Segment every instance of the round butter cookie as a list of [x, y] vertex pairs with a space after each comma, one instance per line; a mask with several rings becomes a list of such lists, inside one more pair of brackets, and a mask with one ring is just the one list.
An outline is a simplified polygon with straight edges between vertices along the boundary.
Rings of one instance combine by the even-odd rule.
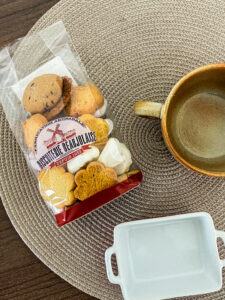
[[53, 74], [46, 74], [37, 77], [32, 80], [27, 86], [24, 92], [23, 99], [23, 103], [24, 107], [28, 112], [33, 113], [43, 113], [48, 111], [56, 105], [61, 99], [63, 91], [63, 80], [60, 76]]

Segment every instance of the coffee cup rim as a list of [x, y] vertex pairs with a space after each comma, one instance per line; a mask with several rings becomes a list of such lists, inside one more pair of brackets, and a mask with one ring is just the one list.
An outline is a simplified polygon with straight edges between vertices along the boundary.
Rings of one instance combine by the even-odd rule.
[[199, 67], [191, 71], [182, 77], [174, 86], [171, 90], [167, 98], [163, 107], [162, 118], [162, 129], [164, 140], [168, 147], [168, 148], [176, 159], [184, 166], [200, 174], [201, 174], [213, 177], [225, 177], [225, 171], [219, 172], [205, 170], [195, 166], [184, 159], [176, 150], [172, 143], [168, 133], [167, 126], [167, 120], [168, 110], [172, 99], [174, 95], [183, 84], [183, 83], [196, 74], [207, 70], [225, 68], [225, 63], [216, 63], [214, 64], [210, 64]]

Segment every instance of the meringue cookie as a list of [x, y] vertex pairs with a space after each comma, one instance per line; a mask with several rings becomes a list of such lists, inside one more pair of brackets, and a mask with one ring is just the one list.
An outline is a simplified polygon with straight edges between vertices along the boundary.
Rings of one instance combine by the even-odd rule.
[[122, 143], [120, 143], [120, 153], [124, 161], [114, 168], [114, 169], [118, 175], [120, 175], [124, 173], [129, 171], [129, 169], [132, 163], [131, 154], [127, 147]]
[[76, 173], [77, 171], [83, 167], [88, 163], [98, 158], [100, 153], [98, 148], [93, 146], [90, 146], [90, 149], [85, 150], [83, 153], [78, 156], [67, 162], [67, 167], [68, 171], [72, 173]]
[[123, 159], [120, 153], [120, 142], [115, 138], [110, 138], [107, 143], [100, 155], [98, 161], [103, 163], [105, 166], [113, 168], [117, 166], [123, 162]]
[[130, 151], [128, 149], [125, 145], [125, 144], [119, 142], [119, 140], [115, 138], [110, 138], [99, 157], [98, 161], [102, 162], [105, 166], [110, 167], [114, 169], [118, 175], [122, 174], [128, 171], [131, 164], [132, 164], [131, 155]]

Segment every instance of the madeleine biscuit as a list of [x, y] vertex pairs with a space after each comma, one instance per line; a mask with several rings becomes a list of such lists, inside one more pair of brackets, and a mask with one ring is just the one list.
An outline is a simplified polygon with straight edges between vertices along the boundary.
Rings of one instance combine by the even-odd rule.
[[33, 113], [42, 113], [51, 109], [61, 100], [63, 88], [63, 79], [55, 74], [46, 74], [37, 77], [32, 80], [27, 86], [24, 92], [23, 99], [23, 103], [24, 107], [28, 112]]
[[104, 147], [108, 140], [109, 130], [109, 126], [107, 122], [103, 119], [94, 117], [93, 115], [89, 114], [85, 114], [77, 118], [85, 124], [87, 125], [87, 126], [90, 130], [95, 132], [96, 140], [96, 142], [91, 145], [101, 148]]
[[39, 114], [35, 114], [30, 117], [30, 118], [23, 122], [22, 127], [24, 135], [24, 139], [27, 146], [33, 151], [34, 149], [34, 143], [35, 137], [40, 128], [44, 125], [47, 124], [48, 121], [43, 115]]
[[75, 201], [74, 192], [75, 184], [74, 179], [74, 175], [65, 171], [64, 167], [53, 167], [55, 168], [40, 171], [38, 175], [39, 186], [40, 192], [44, 200], [50, 202], [55, 208], [59, 209], [63, 209], [67, 206], [72, 205]]
[[117, 183], [117, 175], [115, 171], [111, 168], [105, 167], [104, 164], [97, 162], [91, 162], [87, 167], [85, 170], [81, 170], [76, 173], [75, 178], [75, 182], [77, 186], [75, 190], [74, 191], [75, 198], [76, 198], [82, 201], [97, 193], [114, 185]]

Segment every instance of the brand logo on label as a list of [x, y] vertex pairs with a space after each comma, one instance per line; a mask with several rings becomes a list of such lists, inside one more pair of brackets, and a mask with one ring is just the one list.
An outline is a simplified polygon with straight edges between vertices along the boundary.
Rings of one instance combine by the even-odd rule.
[[84, 123], [79, 120], [75, 118], [69, 117], [64, 117], [52, 121], [43, 126], [38, 132], [35, 138], [35, 155], [37, 164], [41, 170], [47, 167], [51, 168], [55, 166], [60, 166], [68, 161], [84, 152], [84, 150], [89, 148], [89, 145], [96, 141], [95, 132], [90, 131], [90, 130]]
[[[51, 132], [52, 134], [51, 138], [43, 142], [47, 149], [53, 148], [52, 147], [57, 144], [58, 144], [67, 140], [75, 135], [76, 135], [76, 133], [75, 129], [70, 130], [66, 132], [63, 132], [60, 128], [60, 124], [57, 124], [54, 130], [49, 128], [48, 127], [47, 132]], [[57, 134], [61, 139], [59, 142], [57, 139]]]

